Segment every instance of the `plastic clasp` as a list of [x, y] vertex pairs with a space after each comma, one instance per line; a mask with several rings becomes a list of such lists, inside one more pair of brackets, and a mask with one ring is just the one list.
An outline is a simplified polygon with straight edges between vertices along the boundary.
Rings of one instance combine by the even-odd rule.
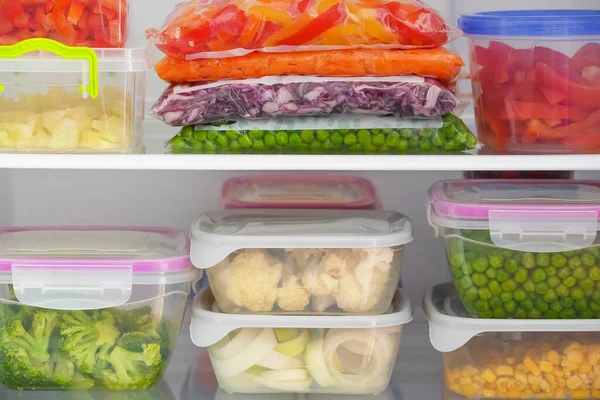
[[[0, 59], [14, 59], [22, 56], [25, 54], [37, 51], [44, 51], [52, 53], [66, 59], [87, 61], [89, 65], [89, 76], [84, 75], [82, 86], [79, 88], [85, 98], [89, 96], [93, 98], [97, 98], [99, 93], [98, 84], [98, 59], [95, 51], [87, 47], [73, 47], [64, 45], [54, 40], [43, 38], [35, 38], [22, 41], [12, 46], [0, 46]], [[4, 87], [0, 82], [0, 93], [4, 91]]]
[[62, 310], [89, 310], [120, 306], [126, 303], [131, 298], [133, 274], [132, 266], [122, 265], [115, 266], [99, 265], [71, 265], [58, 267], [54, 264], [46, 266], [40, 265], [12, 264], [12, 280], [16, 298], [25, 305]]
[[513, 250], [532, 252], [555, 252], [579, 250], [592, 246], [595, 242], [598, 228], [598, 210], [565, 211], [547, 210], [508, 211], [504, 210], [489, 210], [489, 225], [491, 239], [496, 246]]

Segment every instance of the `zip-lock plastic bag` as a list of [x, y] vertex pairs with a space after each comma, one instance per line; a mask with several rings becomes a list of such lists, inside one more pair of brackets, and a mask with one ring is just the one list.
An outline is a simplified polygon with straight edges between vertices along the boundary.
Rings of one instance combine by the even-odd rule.
[[222, 81], [205, 84], [191, 84], [175, 85], [168, 88], [154, 105], [150, 114], [168, 124], [174, 126], [195, 125], [230, 118], [260, 119], [281, 116], [319, 116], [343, 114], [382, 115], [392, 115], [398, 117], [440, 117], [452, 111], [458, 105], [458, 100], [452, 91], [434, 80], [415, 76], [339, 78], [290, 76], [288, 77], [270, 77], [233, 81]]
[[313, 52], [279, 53], [253, 53], [242, 57], [221, 59], [203, 59], [188, 61], [166, 56], [155, 65], [155, 69], [161, 79], [171, 83], [178, 83], [215, 81], [223, 79], [242, 79], [284, 75], [346, 77], [418, 75], [435, 78], [445, 85], [454, 82], [464, 64], [461, 57], [443, 48], [399, 51], [393, 50], [372, 50], [366, 49]]
[[460, 36], [460, 30], [450, 26], [432, 9], [419, 0], [197, 0], [193, 0], [178, 5], [167, 19], [165, 25], [154, 35], [158, 48], [171, 57], [189, 60], [201, 58], [221, 58], [241, 56], [256, 51], [277, 52], [315, 51], [360, 48], [397, 49], [432, 48], [442, 46]]
[[261, 120], [222, 121], [212, 124], [185, 127], [167, 143], [173, 153], [231, 153], [254, 154], [368, 154], [442, 153], [470, 150], [477, 146], [477, 139], [461, 119], [450, 113], [441, 118], [427, 119], [401, 119], [394, 117], [354, 116], [281, 118], [277, 119]]

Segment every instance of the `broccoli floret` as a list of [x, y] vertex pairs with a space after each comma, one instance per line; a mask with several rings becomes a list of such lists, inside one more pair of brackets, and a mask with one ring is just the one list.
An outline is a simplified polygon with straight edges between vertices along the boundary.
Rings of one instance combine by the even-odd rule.
[[129, 351], [136, 352], [141, 352], [143, 349], [143, 345], [150, 344], [160, 344], [158, 339], [152, 337], [145, 333], [141, 332], [131, 332], [123, 335], [118, 339], [117, 345]]
[[106, 370], [103, 374], [103, 382], [106, 387], [116, 390], [129, 390], [146, 389], [151, 387], [157, 383], [163, 371], [164, 365], [160, 352], [160, 346], [157, 344], [144, 344], [141, 352], [133, 352], [119, 346], [115, 347], [108, 356], [107, 360], [114, 370]]
[[46, 366], [46, 372], [48, 377], [51, 377], [56, 387], [65, 388], [69, 388], [73, 385], [73, 381], [75, 376], [75, 365], [70, 359], [59, 351], [57, 350], [52, 352], [51, 357]]
[[59, 318], [55, 312], [44, 310], [38, 310], [33, 315], [31, 322], [31, 328], [28, 332], [24, 327], [21, 319], [12, 319], [0, 333], [0, 346], [17, 346], [22, 348], [28, 353], [32, 363], [38, 365], [47, 361], [50, 357], [48, 350], [51, 336], [58, 322]]
[[116, 308], [109, 309], [114, 317], [117, 325], [123, 333], [136, 332], [142, 331], [143, 332], [154, 327], [154, 322], [152, 316], [152, 308], [149, 306], [128, 310], [124, 310]]
[[99, 376], [101, 371], [106, 367], [105, 359], [109, 351], [116, 341], [120, 333], [114, 324], [114, 319], [111, 313], [105, 311], [94, 313], [90, 316], [82, 311], [75, 311], [64, 315], [60, 330], [62, 337], [62, 351], [71, 358], [77, 367], [82, 373]]
[[23, 348], [17, 345], [2, 345], [0, 348], [0, 380], [3, 385], [15, 390], [35, 390], [53, 388], [55, 385], [44, 364], [40, 365], [32, 363], [29, 353]]

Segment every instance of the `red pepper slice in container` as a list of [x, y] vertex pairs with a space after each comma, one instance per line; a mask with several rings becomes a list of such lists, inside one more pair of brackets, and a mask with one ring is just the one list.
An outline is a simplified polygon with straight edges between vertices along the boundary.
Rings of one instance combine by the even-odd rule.
[[592, 85], [579, 83], [570, 78], [555, 72], [549, 65], [542, 63], [537, 63], [535, 67], [535, 77], [537, 82], [543, 87], [550, 88], [564, 95], [568, 99], [569, 103], [575, 105], [586, 108], [600, 108], [600, 84]]

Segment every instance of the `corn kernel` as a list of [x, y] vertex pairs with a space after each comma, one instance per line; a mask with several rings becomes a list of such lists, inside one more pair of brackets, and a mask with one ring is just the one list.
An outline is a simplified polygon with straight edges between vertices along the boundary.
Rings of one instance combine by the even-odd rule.
[[483, 387], [486, 383], [486, 381], [479, 376], [474, 376], [472, 379], [474, 383], [481, 387]]
[[552, 372], [554, 368], [554, 365], [549, 361], [540, 361], [539, 369], [543, 372]]
[[531, 390], [532, 390], [534, 394], [538, 394], [541, 393], [541, 389], [539, 385], [535, 384], [531, 385]]
[[584, 384], [587, 386], [591, 383], [589, 377], [588, 378], [587, 374], [580, 374], [579, 376], [583, 383]]
[[562, 389], [566, 388], [566, 379], [562, 377], [558, 377], [557, 380], [558, 386], [561, 390]]
[[524, 364], [520, 363], [519, 363], [516, 368], [517, 370], [525, 372], [527, 371], [527, 369]]
[[477, 392], [478, 388], [475, 384], [466, 384], [468, 385], [463, 385], [460, 391], [462, 394], [468, 397], [472, 396]]
[[570, 371], [574, 371], [578, 370], [579, 366], [579, 364], [573, 361], [563, 359], [563, 362], [562, 360], [561, 365], [565, 370]]
[[600, 376], [596, 376], [596, 377], [593, 382], [593, 388], [596, 389], [600, 390]]
[[498, 376], [513, 376], [513, 374], [514, 372], [512, 367], [508, 366], [500, 366], [495, 369], [495, 374]]
[[544, 374], [544, 375], [552, 390], [557, 390], [558, 388], [556, 377], [550, 373], [549, 373]]
[[555, 350], [551, 350], [551, 351], [547, 353], [547, 359], [555, 366], [559, 366], [560, 364], [560, 355]]
[[540, 376], [536, 376], [532, 374], [531, 373], [528, 377], [528, 383], [531, 385], [540, 385], [542, 381], [542, 377]]
[[595, 398], [600, 398], [600, 389], [592, 389], [592, 397]]
[[590, 365], [594, 366], [598, 364], [600, 361], [600, 353], [598, 352], [593, 351], [587, 354], [587, 361]]
[[569, 345], [567, 345], [564, 351], [567, 352], [576, 349], [581, 349], [581, 344], [577, 342], [570, 342]]
[[590, 390], [586, 389], [582, 389], [578, 390], [573, 390], [571, 393], [571, 397], [574, 399], [585, 399], [589, 398], [591, 393]]
[[587, 373], [591, 371], [592, 370], [592, 366], [586, 362], [583, 362], [579, 367], [579, 372], [582, 373]]
[[566, 394], [565, 394], [564, 390], [559, 390], [554, 393], [555, 399], [564, 399], [566, 398]]
[[471, 377], [477, 374], [478, 372], [478, 370], [474, 367], [470, 365], [469, 365], [463, 368], [463, 376]]
[[459, 383], [461, 385], [467, 385], [472, 383], [472, 382], [471, 378], [467, 376], [462, 376], [464, 377], [460, 378]]
[[507, 393], [510, 389], [510, 381], [508, 378], [502, 377], [504, 378], [499, 378], [496, 383], [496, 387], [499, 393]]
[[482, 378], [489, 383], [491, 383], [495, 381], [496, 379], [496, 374], [488, 368], [488, 369], [485, 370], [481, 375]]
[[483, 397], [488, 398], [494, 398], [496, 397], [496, 393], [494, 390], [490, 389], [484, 389], [482, 392]]
[[522, 398], [530, 399], [533, 395], [533, 391], [532, 391], [529, 389], [522, 391]]
[[514, 374], [515, 379], [519, 382], [523, 384], [527, 385], [528, 383], [527, 375], [525, 373], [518, 371], [517, 370]]
[[521, 397], [521, 392], [518, 390], [512, 390], [504, 396], [506, 397], [504, 398], [511, 399], [520, 399]]
[[553, 371], [554, 376], [559, 377], [564, 377], [564, 373], [561, 369], [557, 368], [556, 367]]
[[506, 364], [511, 365], [511, 366], [515, 364], [516, 362], [516, 360], [512, 357], [506, 357], [505, 360]]
[[579, 364], [583, 363], [585, 360], [584, 352], [578, 349], [574, 349], [568, 351], [564, 350], [568, 360], [574, 363]]
[[528, 370], [532, 372], [533, 374], [537, 376], [541, 375], [541, 372], [535, 362], [528, 356], [526, 356], [523, 361]]
[[566, 383], [567, 387], [572, 390], [579, 388], [583, 382], [582, 381], [579, 376], [575, 375], [568, 379]]
[[540, 382], [540, 387], [542, 391], [547, 393], [551, 391], [551, 389], [550, 385], [547, 381], [542, 379], [541, 384]]

